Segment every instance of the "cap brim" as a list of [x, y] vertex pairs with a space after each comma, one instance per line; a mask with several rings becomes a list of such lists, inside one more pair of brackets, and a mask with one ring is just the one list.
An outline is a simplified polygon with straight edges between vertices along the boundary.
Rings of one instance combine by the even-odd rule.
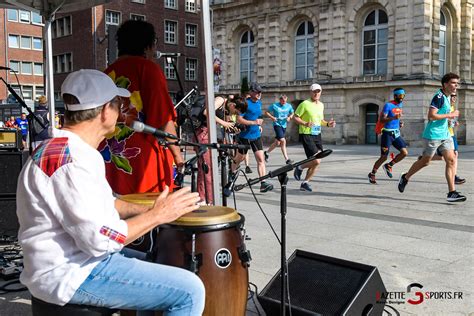
[[131, 96], [130, 92], [126, 89], [117, 87], [117, 95], [121, 97], [127, 97], [127, 98]]

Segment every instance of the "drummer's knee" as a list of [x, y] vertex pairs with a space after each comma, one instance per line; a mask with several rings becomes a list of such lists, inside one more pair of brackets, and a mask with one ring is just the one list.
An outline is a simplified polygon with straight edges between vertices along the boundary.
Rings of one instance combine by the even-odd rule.
[[183, 300], [182, 304], [178, 309], [189, 309], [190, 312], [189, 315], [202, 315], [204, 309], [205, 303], [205, 289], [204, 285], [202, 281], [198, 276], [194, 274], [190, 274], [186, 279], [186, 285], [187, 299]]

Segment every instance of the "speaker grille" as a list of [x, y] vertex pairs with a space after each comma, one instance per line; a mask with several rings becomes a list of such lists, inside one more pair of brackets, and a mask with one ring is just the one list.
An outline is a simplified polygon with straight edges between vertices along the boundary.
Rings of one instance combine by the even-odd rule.
[[5, 235], [13, 237], [16, 237], [19, 229], [18, 219], [16, 215], [16, 199], [14, 195], [10, 197], [0, 197], [0, 236]]
[[23, 165], [23, 152], [6, 152], [0, 151], [0, 196], [12, 195], [16, 194], [16, 190], [17, 186], [18, 178]]
[[[360, 269], [356, 266], [349, 266], [328, 261], [314, 260], [313, 258], [298, 255], [290, 261], [288, 268], [289, 278], [289, 292], [291, 300], [291, 305], [323, 315], [342, 315], [345, 310], [369, 276], [371, 272], [366, 269]], [[281, 278], [278, 274], [269, 287], [264, 290], [267, 297], [280, 301]]]

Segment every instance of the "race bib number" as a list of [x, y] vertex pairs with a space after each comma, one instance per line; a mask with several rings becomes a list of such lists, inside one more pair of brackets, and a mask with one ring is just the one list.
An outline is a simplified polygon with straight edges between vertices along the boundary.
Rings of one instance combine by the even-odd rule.
[[396, 138], [400, 137], [400, 131], [398, 130], [394, 130], [393, 132], [394, 138]]
[[321, 132], [321, 126], [319, 125], [315, 125], [317, 126], [312, 126], [311, 129], [311, 135], [319, 135]]
[[278, 119], [281, 120], [286, 120], [287, 116], [285, 113], [279, 113]]

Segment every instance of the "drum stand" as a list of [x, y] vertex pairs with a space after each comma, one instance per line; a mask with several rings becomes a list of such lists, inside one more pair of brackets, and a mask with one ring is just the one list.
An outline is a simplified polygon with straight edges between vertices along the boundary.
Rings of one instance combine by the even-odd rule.
[[291, 164], [286, 164], [286, 165], [268, 173], [268, 174], [258, 178], [248, 180], [246, 184], [237, 185], [233, 188], [236, 192], [246, 187], [258, 183], [268, 178], [278, 177], [281, 187], [281, 200], [280, 204], [281, 222], [281, 238], [280, 242], [281, 248], [281, 270], [280, 274], [281, 280], [281, 293], [280, 316], [286, 316], [286, 301], [288, 293], [287, 290], [287, 279], [288, 275], [286, 253], [286, 226], [287, 204], [287, 187], [288, 177], [287, 172], [292, 170], [297, 167], [317, 159], [321, 159], [331, 154], [333, 150], [324, 150], [304, 160]]

